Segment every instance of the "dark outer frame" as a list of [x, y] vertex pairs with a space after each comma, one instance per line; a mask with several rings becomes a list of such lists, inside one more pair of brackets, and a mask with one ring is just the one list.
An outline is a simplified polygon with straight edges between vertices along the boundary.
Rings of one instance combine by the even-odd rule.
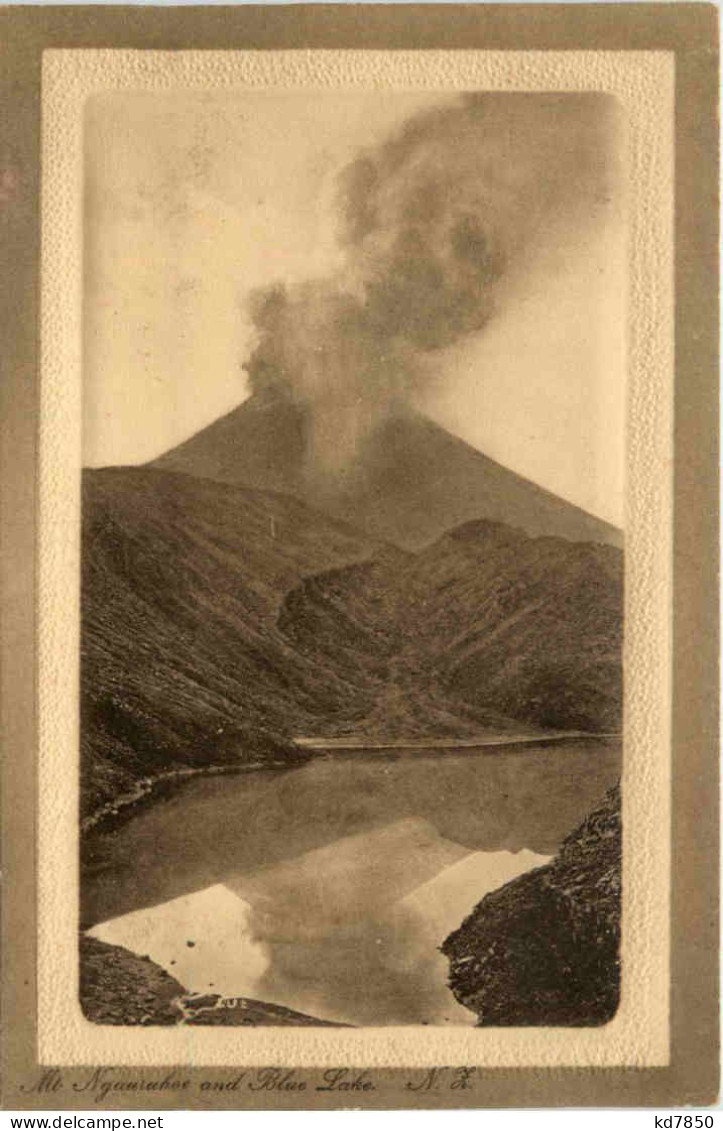
[[[701, 3], [284, 5], [227, 7], [25, 6], [0, 8], [0, 242], [4, 279], [0, 294], [4, 373], [0, 384], [3, 626], [2, 636], [3, 848], [7, 882], [3, 913], [3, 1105], [4, 1109], [293, 1109], [308, 1108], [601, 1107], [709, 1105], [716, 1101], [719, 1073], [718, 1026], [718, 562], [717, 531], [718, 404], [717, 133], [718, 57], [717, 9]], [[43, 48], [288, 49], [293, 48], [563, 50], [664, 50], [676, 53], [675, 335], [676, 341], [674, 520], [671, 1064], [664, 1068], [477, 1069], [463, 1089], [445, 1085], [430, 1091], [422, 1086], [428, 1070], [373, 1070], [374, 1091], [349, 1094], [319, 1091], [321, 1070], [296, 1070], [295, 1078], [307, 1080], [307, 1091], [117, 1093], [100, 1104], [72, 1085], [87, 1082], [93, 1067], [60, 1069], [60, 1086], [38, 1091], [35, 965], [36, 911], [36, 593], [40, 226], [40, 73]], [[228, 1081], [239, 1069], [191, 1069], [183, 1076]], [[159, 1070], [127, 1068], [113, 1075], [140, 1080], [159, 1077]]]

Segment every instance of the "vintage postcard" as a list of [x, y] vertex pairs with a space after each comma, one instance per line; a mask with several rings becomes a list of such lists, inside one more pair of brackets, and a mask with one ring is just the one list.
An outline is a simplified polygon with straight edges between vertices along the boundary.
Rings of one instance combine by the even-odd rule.
[[26, 76], [0, 179], [8, 245], [20, 252], [22, 284], [4, 296], [12, 359], [4, 483], [12, 517], [4, 702], [8, 722], [5, 1107], [440, 1107], [713, 1103], [717, 1093], [717, 843], [715, 705], [715, 16], [705, 5], [619, 5], [613, 32], [595, 7], [437, 8], [225, 9], [221, 39], [211, 11], [120, 10], [9, 11], [8, 73]]

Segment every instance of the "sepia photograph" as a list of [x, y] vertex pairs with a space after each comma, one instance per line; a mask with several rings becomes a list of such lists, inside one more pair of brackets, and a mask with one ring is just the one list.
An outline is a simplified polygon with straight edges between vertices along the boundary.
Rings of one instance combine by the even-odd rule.
[[17, 754], [5, 769], [11, 879], [5, 981], [17, 1033], [5, 1055], [16, 1107], [389, 1108], [644, 1105], [666, 1095], [691, 1104], [717, 1089], [715, 739], [712, 501], [714, 428], [710, 359], [716, 280], [703, 252], [712, 225], [707, 72], [691, 44], [713, 41], [710, 20], [676, 5], [621, 5], [625, 36], [610, 35], [594, 6], [541, 8], [532, 25], [476, 6], [385, 11], [318, 7], [230, 10], [224, 30], [204, 12], [103, 11], [90, 23], [72, 6], [16, 43], [18, 75], [31, 55], [37, 197], [23, 193], [20, 123], [0, 156], [7, 234], [34, 198], [22, 237], [36, 266], [33, 318], [14, 318], [13, 349], [35, 359], [38, 379], [16, 394], [9, 499], [19, 533], [2, 696]]
[[93, 97], [86, 108], [84, 192], [80, 997], [86, 1019], [108, 1024], [597, 1026], [613, 1018], [619, 997], [623, 583], [623, 471], [626, 289], [625, 122], [614, 98], [592, 94], [124, 93]]

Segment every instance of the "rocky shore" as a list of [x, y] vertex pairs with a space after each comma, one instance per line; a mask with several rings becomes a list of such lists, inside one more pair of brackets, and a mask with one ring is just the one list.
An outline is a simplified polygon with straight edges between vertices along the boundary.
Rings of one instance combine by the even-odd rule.
[[124, 948], [107, 944], [86, 935], [80, 934], [80, 1003], [85, 1016], [90, 1022], [109, 1025], [186, 1025], [239, 1026], [276, 1025], [342, 1027], [333, 1022], [320, 1020], [279, 1005], [243, 998], [223, 999], [217, 994], [192, 994], [175, 979], [149, 958], [135, 955]]
[[450, 962], [449, 984], [457, 1000], [477, 1015], [479, 1026], [599, 1026], [611, 1021], [618, 1007], [620, 979], [621, 833], [620, 786], [608, 791], [601, 804], [565, 840], [551, 864], [529, 872], [485, 897], [457, 930], [447, 937], [441, 949]]
[[262, 761], [230, 765], [215, 765], [175, 769], [138, 779], [130, 790], [97, 807], [91, 814], [80, 821], [81, 836], [87, 834], [98, 828], [108, 829], [133, 813], [142, 804], [165, 790], [169, 790], [192, 778], [245, 773], [270, 770], [287, 770], [310, 760], [312, 754], [299, 750], [298, 756], [295, 751], [293, 760]]
[[184, 987], [160, 967], [146, 957], [139, 957], [122, 948], [110, 945], [82, 934], [80, 938], [80, 1002], [86, 1019], [96, 1023], [110, 1025], [176, 1025], [182, 1017], [175, 1001], [185, 993]]
[[267, 1025], [334, 1027], [350, 1027], [337, 1023], [318, 1019], [283, 1006], [240, 997], [225, 1000], [218, 995], [204, 995], [202, 1001], [192, 995], [181, 999], [180, 1005], [184, 1012], [183, 1023], [190, 1025], [233, 1026], [244, 1025], [248, 1026]]

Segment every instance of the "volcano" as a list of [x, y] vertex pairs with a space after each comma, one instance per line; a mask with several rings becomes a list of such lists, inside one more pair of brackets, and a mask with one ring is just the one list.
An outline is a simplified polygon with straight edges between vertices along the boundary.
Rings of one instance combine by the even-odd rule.
[[309, 415], [301, 406], [282, 396], [256, 393], [237, 408], [148, 465], [162, 470], [292, 495], [317, 510], [343, 520], [371, 536], [410, 550], [420, 549], [450, 529], [470, 520], [490, 520], [521, 529], [531, 536], [556, 536], [564, 539], [622, 546], [623, 532], [499, 464], [420, 413], [407, 410], [388, 417], [359, 448], [354, 457], [333, 474], [315, 475], [309, 456]]

